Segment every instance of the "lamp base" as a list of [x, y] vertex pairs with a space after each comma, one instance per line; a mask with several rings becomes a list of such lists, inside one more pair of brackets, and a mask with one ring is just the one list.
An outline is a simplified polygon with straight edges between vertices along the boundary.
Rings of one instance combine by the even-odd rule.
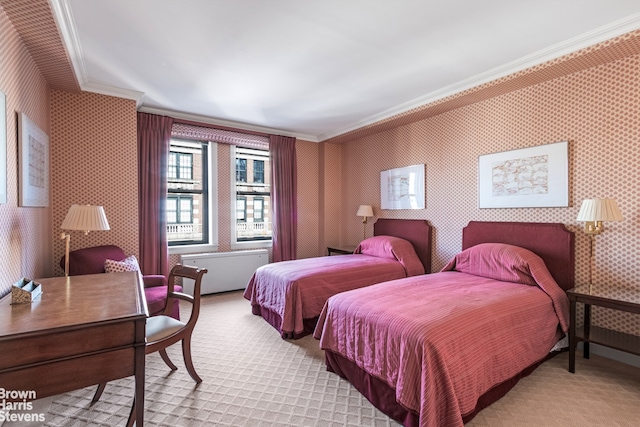
[[62, 232], [60, 238], [65, 240], [65, 276], [68, 276], [69, 268], [69, 259], [70, 239], [70, 234]]
[[603, 226], [602, 221], [586, 221], [585, 224], [584, 233], [594, 235], [602, 233], [604, 231], [604, 227]]

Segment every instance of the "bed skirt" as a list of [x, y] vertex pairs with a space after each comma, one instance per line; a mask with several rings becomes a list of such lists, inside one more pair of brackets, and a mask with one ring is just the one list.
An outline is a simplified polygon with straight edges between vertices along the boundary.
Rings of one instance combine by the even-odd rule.
[[298, 339], [313, 333], [318, 320], [318, 317], [307, 319], [303, 319], [303, 330], [300, 334], [293, 331], [281, 331], [282, 320], [281, 316], [277, 313], [267, 308], [259, 306], [252, 306], [252, 312], [254, 315], [258, 315], [262, 317], [273, 327], [278, 331], [283, 339]]
[[[396, 400], [396, 391], [386, 383], [378, 378], [368, 374], [351, 361], [336, 353], [325, 350], [325, 355], [327, 370], [335, 373], [348, 381], [377, 408], [388, 416], [406, 427], [419, 427], [419, 414], [400, 405]], [[463, 424], [471, 421], [479, 412], [501, 398], [523, 378], [529, 375], [543, 362], [559, 353], [554, 351], [542, 360], [533, 364], [515, 376], [495, 386], [480, 397], [474, 410], [468, 414], [463, 415]]]

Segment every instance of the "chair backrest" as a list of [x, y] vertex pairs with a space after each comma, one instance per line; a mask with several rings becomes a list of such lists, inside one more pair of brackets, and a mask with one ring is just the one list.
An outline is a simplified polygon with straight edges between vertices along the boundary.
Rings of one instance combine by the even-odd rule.
[[[104, 245], [74, 250], [69, 253], [69, 275], [97, 274], [105, 272], [104, 266], [105, 260], [110, 259], [117, 261], [125, 259], [126, 255], [120, 247], [113, 245]], [[60, 261], [60, 266], [64, 271], [65, 258], [64, 255]]]
[[[172, 307], [171, 301], [176, 299], [186, 301], [192, 304], [191, 311], [189, 319], [186, 323], [188, 328], [193, 328], [199, 315], [200, 307], [201, 282], [203, 277], [208, 271], [207, 269], [177, 264], [171, 269], [168, 280], [167, 303], [164, 314], [170, 317], [170, 307]], [[174, 292], [176, 279], [186, 279], [194, 281], [193, 292], [193, 296], [183, 293]]]

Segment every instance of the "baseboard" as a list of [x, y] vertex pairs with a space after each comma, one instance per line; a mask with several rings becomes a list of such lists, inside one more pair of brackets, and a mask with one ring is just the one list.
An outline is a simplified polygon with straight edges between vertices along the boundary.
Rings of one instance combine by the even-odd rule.
[[[640, 356], [635, 355], [593, 343], [590, 343], [590, 353], [594, 354], [627, 364], [636, 367], [640, 367]], [[577, 348], [581, 350], [583, 349], [583, 342], [579, 342]]]

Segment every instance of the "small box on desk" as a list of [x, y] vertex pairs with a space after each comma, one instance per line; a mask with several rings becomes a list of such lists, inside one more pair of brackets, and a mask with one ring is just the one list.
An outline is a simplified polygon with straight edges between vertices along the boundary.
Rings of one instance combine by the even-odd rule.
[[36, 282], [25, 278], [20, 278], [12, 287], [11, 293], [12, 299], [12, 304], [29, 303], [33, 302], [37, 298], [41, 295], [42, 291], [42, 285]]

